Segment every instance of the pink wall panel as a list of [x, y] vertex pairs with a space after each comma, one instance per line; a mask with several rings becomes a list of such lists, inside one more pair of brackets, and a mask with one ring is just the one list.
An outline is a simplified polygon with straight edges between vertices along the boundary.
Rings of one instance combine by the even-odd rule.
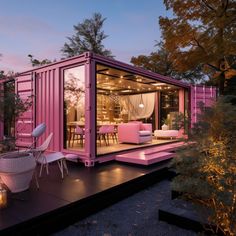
[[59, 68], [54, 68], [56, 69], [48, 70], [44, 71], [37, 74], [36, 93], [36, 125], [41, 123], [45, 123], [47, 128], [45, 132], [39, 140], [38, 145], [42, 143], [52, 131], [53, 133], [53, 137], [48, 150], [59, 151], [62, 149], [62, 145], [61, 141], [62, 141], [60, 134], [62, 128], [60, 125], [61, 116], [60, 118], [60, 99], [61, 95], [60, 92], [60, 88]]
[[179, 112], [183, 113], [184, 115], [184, 105], [185, 107], [184, 102], [185, 102], [184, 97], [184, 89], [179, 89]]
[[215, 87], [206, 86], [202, 85], [198, 85], [196, 86], [191, 86], [191, 124], [193, 127], [193, 124], [197, 122], [197, 116], [200, 112], [199, 105], [200, 102], [204, 102], [203, 103], [205, 107], [209, 107], [213, 105], [216, 100], [217, 96], [217, 91]]
[[[0, 121], [0, 142], [3, 138], [4, 130], [4, 125], [2, 121]], [[3, 81], [0, 81], [0, 91], [3, 91]], [[0, 110], [0, 112], [4, 112], [2, 111]]]
[[[16, 145], [22, 147], [27, 147], [31, 145], [33, 141], [32, 136], [31, 138], [31, 133], [34, 127], [34, 103], [27, 111], [22, 114], [16, 122], [15, 133], [16, 131]], [[15, 88], [16, 92], [20, 97], [23, 101], [24, 100], [28, 99], [28, 97], [33, 95], [33, 74], [31, 73], [27, 73], [29, 74], [25, 74], [18, 76], [15, 82]]]

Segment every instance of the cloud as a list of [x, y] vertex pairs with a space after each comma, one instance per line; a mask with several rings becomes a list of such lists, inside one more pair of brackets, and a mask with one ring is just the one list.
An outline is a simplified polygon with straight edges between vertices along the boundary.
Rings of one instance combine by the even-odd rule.
[[8, 54], [4, 55], [4, 53], [0, 60], [0, 70], [3, 70], [7, 72], [9, 71], [20, 72], [31, 69], [30, 61], [29, 60], [26, 56], [18, 54]]
[[56, 33], [58, 34], [59, 32], [55, 30], [56, 29], [49, 24], [44, 21], [28, 16], [11, 16], [1, 15], [0, 18], [0, 22], [1, 34], [6, 34], [10, 36], [14, 36], [18, 37], [20, 35], [26, 35], [30, 34], [30, 35], [34, 34], [38, 35], [44, 33], [48, 33], [52, 34]]
[[138, 50], [131, 49], [126, 50], [114, 49], [112, 52], [114, 53], [115, 57], [114, 59], [120, 61], [130, 64], [131, 57], [135, 56], [136, 58], [139, 55], [149, 55], [151, 51], [152, 50], [144, 49], [136, 49]]

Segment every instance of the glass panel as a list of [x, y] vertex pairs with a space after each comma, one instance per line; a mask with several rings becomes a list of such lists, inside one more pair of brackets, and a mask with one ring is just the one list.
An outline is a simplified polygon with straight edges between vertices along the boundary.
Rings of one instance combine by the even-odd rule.
[[84, 150], [85, 142], [84, 127], [85, 129], [85, 66], [83, 65], [72, 68], [66, 69], [64, 71], [64, 148], [68, 149], [79, 150]]
[[160, 118], [161, 124], [161, 125], [165, 124], [169, 126], [167, 127], [170, 129], [172, 129], [172, 125], [175, 114], [178, 114], [179, 112], [179, 95], [178, 90], [173, 90], [175, 91], [163, 91], [161, 92], [160, 105], [160, 114], [161, 120]]
[[[159, 139], [152, 137], [155, 129], [158, 129], [159, 115], [161, 113], [164, 119], [179, 112], [179, 87], [171, 84], [169, 84], [143, 76], [124, 70], [119, 69], [105, 65], [97, 64], [96, 67], [96, 102], [96, 111], [97, 139], [96, 146], [98, 155], [112, 153], [139, 147], [154, 145], [171, 141], [171, 139]], [[131, 126], [135, 126], [135, 130], [130, 130]], [[159, 94], [162, 94], [162, 99], [159, 98]], [[158, 92], [158, 98], [156, 95]], [[165, 100], [165, 94], [167, 97]], [[162, 100], [162, 104], [159, 103]]]

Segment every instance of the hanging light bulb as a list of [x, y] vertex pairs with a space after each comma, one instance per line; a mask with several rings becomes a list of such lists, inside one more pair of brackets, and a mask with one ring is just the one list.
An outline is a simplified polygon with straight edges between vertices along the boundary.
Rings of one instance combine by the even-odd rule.
[[141, 93], [141, 99], [139, 104], [139, 108], [144, 108], [143, 100], [142, 95]]

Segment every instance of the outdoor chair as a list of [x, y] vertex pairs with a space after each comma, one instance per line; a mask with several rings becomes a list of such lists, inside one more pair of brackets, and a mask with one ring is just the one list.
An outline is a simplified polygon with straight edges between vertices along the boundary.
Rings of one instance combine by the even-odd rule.
[[39, 177], [41, 177], [43, 169], [43, 168], [47, 168], [46, 169], [47, 176], [49, 174], [49, 170], [48, 166], [50, 163], [57, 162], [59, 169], [61, 173], [62, 178], [64, 178], [64, 170], [65, 168], [67, 175], [68, 173], [68, 169], [66, 163], [65, 157], [63, 153], [59, 152], [57, 152], [46, 154], [46, 150], [47, 150], [52, 138], [53, 134], [54, 133], [50, 133], [50, 134], [47, 138], [42, 145], [32, 150], [37, 162], [40, 164], [40, 170]]

